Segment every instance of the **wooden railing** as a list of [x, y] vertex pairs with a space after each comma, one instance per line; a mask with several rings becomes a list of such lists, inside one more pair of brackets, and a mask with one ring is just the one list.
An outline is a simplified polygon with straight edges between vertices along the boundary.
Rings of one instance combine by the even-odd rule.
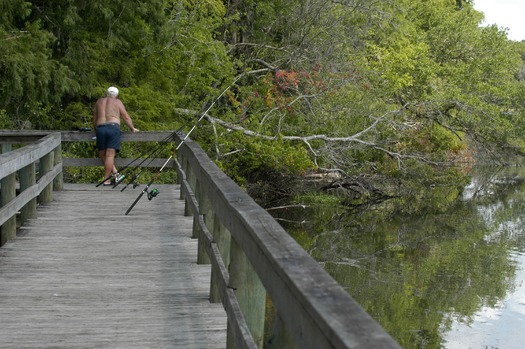
[[[122, 133], [121, 139], [123, 143], [134, 142], [157, 142], [164, 139], [169, 136], [173, 132], [160, 131], [156, 132], [153, 131], [149, 132], [140, 132], [136, 133], [126, 132]], [[87, 132], [71, 131], [66, 131], [61, 133], [62, 135], [62, 142], [90, 142], [95, 149], [94, 131]], [[63, 162], [64, 167], [75, 166], [83, 167], [88, 166], [101, 166], [101, 160], [95, 157], [87, 158], [82, 158], [64, 157]], [[141, 167], [149, 167], [156, 168], [161, 167], [168, 159], [152, 157], [141, 164]], [[115, 163], [118, 168], [128, 165], [137, 159], [133, 159], [118, 157], [115, 158]], [[132, 165], [133, 167], [143, 161], [138, 159], [139, 161], [135, 161]]]
[[[339, 348], [387, 349], [400, 347], [323, 268], [306, 253], [267, 212], [258, 205], [213, 163], [199, 146], [190, 140], [186, 140], [177, 152], [178, 179], [181, 185], [181, 195], [186, 201], [186, 215], [194, 215], [194, 234], [199, 240], [198, 263], [211, 263], [212, 272], [210, 300], [223, 303], [228, 315], [228, 348], [290, 348], [304, 349]], [[268, 329], [266, 312], [268, 299], [272, 304], [276, 314], [271, 318], [271, 333], [265, 336], [265, 325]]]
[[[0, 183], [1, 187], [0, 200], [0, 224], [1, 228], [0, 241], [1, 247], [6, 241], [16, 238], [17, 218], [17, 212], [20, 212], [19, 219], [21, 224], [30, 218], [36, 218], [37, 209], [37, 203], [45, 203], [53, 200], [53, 189], [60, 190], [63, 185], [62, 177], [61, 148], [61, 134], [56, 132], [29, 137], [18, 137], [14, 135], [9, 136], [0, 132], [0, 138], [2, 145], [2, 153], [0, 157]], [[31, 144], [12, 151], [12, 144], [32, 142]], [[16, 194], [17, 184], [17, 177], [19, 184], [19, 195]], [[41, 138], [35, 141], [35, 137]]]
[[[101, 166], [101, 161], [94, 156], [90, 158], [62, 157], [62, 142], [91, 142], [95, 148], [94, 138], [94, 132], [65, 131], [60, 132], [44, 131], [20, 131], [0, 130], [0, 143], [2, 147], [0, 158], [0, 247], [6, 242], [16, 237], [16, 228], [30, 218], [36, 218], [38, 203], [46, 203], [53, 200], [53, 190], [61, 190], [63, 186], [63, 179], [62, 168], [72, 166]], [[154, 142], [167, 137], [172, 132], [142, 132], [138, 133], [122, 133], [122, 142]], [[152, 158], [139, 166], [144, 167], [161, 167], [168, 159]], [[115, 164], [119, 167], [124, 166], [136, 159], [117, 158]], [[18, 149], [12, 150], [15, 145], [25, 145]], [[135, 164], [141, 163], [140, 159]], [[17, 187], [19, 192], [17, 196]]]

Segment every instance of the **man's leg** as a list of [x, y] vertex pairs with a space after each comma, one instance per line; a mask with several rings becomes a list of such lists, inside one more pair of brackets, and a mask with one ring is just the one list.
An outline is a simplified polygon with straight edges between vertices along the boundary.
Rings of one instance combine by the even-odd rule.
[[100, 150], [99, 153], [99, 158], [101, 159], [102, 163], [104, 166], [105, 171], [104, 180], [105, 178], [104, 184], [109, 184], [109, 180], [107, 180], [109, 175], [106, 170], [106, 150]]
[[[103, 178], [109, 178], [111, 174], [116, 173], [116, 168], [114, 164], [116, 154], [116, 150], [112, 148], [108, 148], [105, 152], [104, 164], [105, 172], [105, 177]], [[107, 182], [110, 183], [110, 181]]]
[[104, 163], [105, 165], [106, 150], [99, 150], [99, 157], [101, 160], [103, 165]]

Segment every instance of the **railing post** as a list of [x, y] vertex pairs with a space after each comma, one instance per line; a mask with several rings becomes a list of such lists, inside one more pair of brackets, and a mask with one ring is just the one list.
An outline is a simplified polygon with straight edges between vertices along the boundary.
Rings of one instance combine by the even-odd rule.
[[[177, 154], [177, 159], [179, 163], [180, 168], [177, 172], [177, 182], [180, 186], [182, 188], [184, 184], [184, 179], [189, 185], [190, 183], [190, 179], [191, 173], [189, 173], [190, 169], [189, 170], [187, 161], [180, 151]], [[192, 213], [189, 207], [189, 201], [188, 203], [189, 198], [186, 198], [183, 190], [180, 191], [180, 196], [179, 198], [185, 202], [184, 211], [184, 216], [191, 216]], [[190, 185], [190, 187], [193, 192], [194, 188]], [[194, 233], [192, 238], [195, 238]]]
[[[63, 176], [63, 172], [61, 171], [55, 178], [53, 182], [53, 190], [63, 190], [64, 186]], [[62, 162], [62, 156], [61, 143], [55, 148], [54, 153], [54, 160], [53, 162], [54, 166]]]
[[[234, 289], [240, 308], [241, 308], [253, 338], [259, 348], [263, 348], [266, 296], [266, 292], [259, 278], [247, 257], [235, 240], [231, 238], [230, 261], [230, 287]], [[227, 349], [234, 348], [233, 338], [228, 337], [227, 342]]]
[[[214, 225], [213, 234], [214, 240], [220, 252], [221, 258], [224, 263], [224, 265], [229, 266], [230, 253], [231, 237], [230, 233], [218, 219], [214, 217]], [[217, 303], [221, 301], [220, 294], [220, 290], [218, 286], [216, 271], [212, 268], [211, 278], [210, 297], [210, 301]]]
[[[40, 159], [40, 164], [39, 168], [40, 178], [53, 169], [54, 159], [54, 153], [55, 152], [51, 151]], [[49, 183], [42, 191], [39, 196], [39, 203], [48, 203], [53, 201], [53, 182]]]
[[[186, 174], [186, 179], [195, 196], [196, 197], [198, 202], [200, 203], [199, 196], [199, 190], [197, 180], [191, 168], [186, 161], [183, 161], [183, 164], [182, 164]], [[190, 216], [191, 214], [188, 203], [186, 203], [185, 208], [185, 216]], [[194, 238], [197, 236], [193, 236]]]
[[[0, 201], [0, 207], [6, 205], [12, 200], [16, 198], [16, 173], [12, 173], [6, 177], [1, 180]], [[1, 227], [0, 234], [0, 246], [4, 245], [6, 241], [16, 238], [16, 215], [7, 220]], [[12, 147], [11, 144], [2, 144], [1, 152], [4, 153], [11, 151]]]
[[[35, 163], [32, 163], [20, 170], [20, 191], [22, 192], [30, 187], [36, 183], [36, 168]], [[29, 219], [33, 219], [37, 217], [37, 202], [36, 197], [27, 203], [21, 210], [21, 216], [20, 214], [21, 225]]]
[[[204, 223], [208, 229], [208, 231], [213, 232], [213, 218], [210, 206], [207, 202], [207, 199], [200, 188], [199, 183], [192, 175], [190, 185], [196, 198], [199, 205], [199, 215], [202, 215], [204, 218]], [[210, 264], [211, 262], [207, 252], [206, 251], [206, 240], [203, 235], [198, 233], [196, 229], [200, 229], [197, 221], [198, 217], [197, 216], [195, 221], [194, 219], [193, 233], [193, 237], [198, 239], [197, 264]], [[188, 182], [190, 182], [190, 177], [188, 177]]]
[[292, 336], [286, 327], [281, 317], [275, 308], [271, 320], [271, 327], [270, 332], [267, 339], [267, 343], [265, 343], [265, 349], [297, 349], [297, 347]]
[[[209, 204], [208, 199], [204, 193], [202, 193], [201, 189], [198, 182], [197, 182], [192, 186], [198, 202], [199, 204], [199, 214], [204, 216], [204, 222], [208, 230], [213, 234], [213, 213]], [[198, 249], [197, 264], [210, 264], [211, 262], [209, 257], [206, 251], [205, 243], [206, 239], [200, 234], [197, 236], [193, 236], [198, 238]]]
[[[179, 151], [178, 154], [175, 150], [177, 160], [179, 163], [180, 167], [180, 171], [186, 171], [186, 167], [184, 163], [184, 159], [181, 153]], [[180, 174], [178, 169], [177, 174], [176, 183], [180, 185], [181, 188], [183, 183], [184, 178], [181, 172]], [[183, 192], [181, 189], [179, 199], [181, 200], [185, 200], [185, 197]], [[185, 214], [186, 216], [186, 211]]]

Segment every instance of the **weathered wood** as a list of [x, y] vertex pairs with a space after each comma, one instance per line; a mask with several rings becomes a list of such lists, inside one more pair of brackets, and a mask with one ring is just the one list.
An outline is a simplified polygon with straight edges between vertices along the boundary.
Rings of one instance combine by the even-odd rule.
[[37, 196], [47, 187], [51, 184], [56, 176], [60, 173], [61, 169], [61, 165], [56, 165], [51, 171], [47, 173], [37, 181], [37, 183], [26, 189], [18, 195], [15, 199], [10, 201], [4, 206], [0, 208], [0, 225], [12, 217], [27, 204]]
[[[0, 208], [5, 206], [16, 197], [16, 177], [15, 173], [13, 173], [0, 180]], [[7, 241], [16, 237], [16, 215], [11, 215], [10, 217], [0, 223], [0, 247]], [[4, 153], [10, 152], [12, 148], [11, 144], [2, 144], [1, 152]]]
[[45, 136], [34, 143], [15, 150], [5, 154], [0, 154], [0, 178], [3, 178], [23, 168], [52, 151], [61, 144], [60, 141], [60, 133], [52, 133]]
[[[54, 152], [52, 151], [45, 155], [40, 159], [39, 166], [39, 173], [42, 178], [46, 174], [52, 170], [54, 162]], [[50, 203], [53, 199], [53, 182], [50, 182], [41, 192], [39, 195], [38, 200], [39, 203]]]
[[[61, 173], [62, 165], [59, 157], [55, 162], [54, 157], [55, 153], [60, 154], [60, 133], [53, 133], [44, 136], [33, 144], [11, 152], [11, 145], [6, 143], [1, 144], [3, 153], [0, 157], [0, 177], [2, 185], [0, 216], [0, 225], [3, 225], [0, 241], [1, 246], [8, 240], [16, 238], [16, 214], [21, 210], [21, 218], [19, 222], [23, 223], [29, 216], [34, 216], [36, 204], [35, 197], [44, 191], [44, 202], [52, 200], [53, 180], [57, 180], [57, 176]], [[41, 167], [40, 173], [41, 177], [37, 185], [35, 185], [35, 164], [38, 160]], [[17, 173], [20, 180], [20, 195], [16, 197], [16, 181]], [[62, 181], [58, 180], [59, 186]]]
[[[64, 158], [62, 162], [64, 167], [74, 166], [81, 167], [93, 167], [102, 166], [101, 160], [97, 158]], [[115, 165], [119, 168], [125, 166], [132, 168], [136, 166], [141, 163], [144, 159], [123, 158], [115, 157]], [[140, 167], [158, 168], [162, 167], [166, 162], [169, 158], [154, 158], [150, 159], [147, 159]], [[167, 168], [173, 166], [173, 160], [170, 160], [167, 165]]]
[[[30, 130], [17, 131], [9, 130], [0, 130], [0, 144], [6, 143], [15, 144], [25, 144], [32, 143], [49, 134], [55, 132], [60, 132], [62, 136], [62, 140], [65, 142], [93, 142], [95, 135], [94, 131], [83, 132], [79, 131], [52, 131]], [[163, 140], [174, 133], [170, 131], [149, 131], [147, 132], [137, 132], [139, 133], [125, 132], [122, 133], [122, 141], [127, 142], [131, 141], [136, 142], [154, 142]]]
[[[243, 250], [239, 246], [233, 238], [230, 243], [230, 281], [229, 285], [234, 291], [240, 307], [243, 313], [253, 338], [259, 348], [263, 348], [264, 330], [264, 320], [266, 300], [266, 292], [259, 278]], [[234, 344], [227, 342], [227, 348], [235, 348]]]
[[[59, 146], [55, 148], [53, 158], [53, 165], [55, 166], [59, 164], [61, 165], [59, 166], [63, 166], [62, 161], [62, 149], [60, 144]], [[62, 171], [54, 178], [53, 185], [53, 190], [62, 190], [64, 184], [63, 173]]]
[[[37, 142], [42, 138], [50, 134], [60, 132], [61, 136], [62, 142], [95, 142], [95, 135], [94, 131], [85, 132], [75, 131], [18, 131], [0, 130], [0, 144], [28, 144]], [[129, 132], [123, 132], [121, 138], [122, 142], [158, 142], [165, 141], [172, 142], [175, 148], [176, 142], [171, 141], [175, 132], [167, 131], [148, 131], [135, 133]], [[66, 158], [62, 158], [63, 167], [68, 167], [72, 166], [81, 167], [97, 167], [102, 166], [100, 159], [96, 158]], [[142, 159], [126, 158], [122, 158], [116, 157], [115, 163], [118, 168], [128, 166], [133, 167], [141, 163]], [[152, 158], [141, 164], [140, 167], [159, 168], [163, 166], [168, 159], [166, 158]], [[61, 176], [59, 176], [55, 182], [56, 190], [60, 190], [61, 184]], [[60, 149], [56, 150], [55, 157], [61, 157]], [[167, 166], [168, 168], [172, 166], [172, 161]]]
[[[314, 261], [283, 229], [268, 213], [261, 208], [211, 161], [197, 144], [187, 139], [178, 151], [180, 162], [191, 171], [185, 171], [191, 187], [205, 193], [216, 216], [230, 232], [233, 240], [245, 254], [262, 282], [286, 327], [298, 348], [368, 348], [401, 348], [325, 270]], [[192, 176], [196, 177], [198, 185], [194, 186]]]
[[[36, 184], [36, 165], [33, 163], [20, 170], [19, 174], [20, 176], [20, 189], [21, 195], [25, 195], [25, 191], [30, 189], [34, 185]], [[37, 216], [37, 201], [35, 197], [38, 194], [36, 194], [21, 208], [21, 212], [20, 219], [22, 224], [29, 219], [35, 219]]]
[[226, 344], [226, 314], [220, 305], [210, 304], [208, 299], [210, 271], [209, 267], [195, 264], [197, 241], [191, 238], [192, 217], [183, 217], [184, 209], [178, 187], [169, 185], [156, 186], [161, 193], [151, 201], [143, 199], [127, 217], [123, 213], [139, 193], [139, 189], [123, 191], [91, 185], [66, 185], [63, 192], [55, 192], [55, 201], [38, 208], [39, 219], [28, 222], [21, 230], [18, 239], [7, 243], [0, 251], [0, 341], [2, 348], [129, 348], [224, 349]]
[[[230, 235], [219, 220], [214, 220], [213, 239], [217, 245], [219, 249], [221, 258], [225, 265], [230, 265], [230, 246], [231, 242]], [[219, 288], [218, 275], [216, 275], [216, 271], [212, 267], [212, 274], [210, 292], [210, 301], [221, 302], [221, 293]]]
[[207, 228], [202, 215], [198, 215], [196, 220], [199, 227], [197, 230], [199, 241], [199, 247], [201, 244], [205, 249], [211, 264], [212, 268], [217, 284], [217, 288], [221, 295], [221, 300], [229, 318], [228, 325], [228, 343], [235, 343], [235, 349], [254, 349], [258, 348], [252, 336], [236, 297], [235, 292], [230, 286], [229, 275], [228, 269], [222, 257], [217, 244], [213, 241], [213, 237]]
[[[170, 131], [148, 131], [146, 132], [139, 132], [135, 133], [131, 132], [122, 132], [122, 136], [121, 138], [122, 142], [152, 142], [165, 140], [168, 137], [174, 133]], [[85, 132], [73, 131], [62, 131], [62, 138], [64, 142], [94, 142], [95, 132], [93, 131]], [[2, 135], [0, 132], [0, 139]]]
[[30, 131], [26, 130], [22, 131], [4, 130], [0, 130], [0, 144], [23, 144], [32, 143], [46, 136], [50, 132], [42, 131]]

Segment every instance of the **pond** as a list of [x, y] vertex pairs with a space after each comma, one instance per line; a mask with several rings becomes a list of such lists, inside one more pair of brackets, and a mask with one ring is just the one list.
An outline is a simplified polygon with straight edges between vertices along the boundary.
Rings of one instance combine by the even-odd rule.
[[[525, 342], [525, 211], [525, 169], [513, 167], [476, 172], [459, 199], [443, 210], [409, 215], [385, 215], [381, 209], [369, 210], [360, 214], [336, 214], [328, 221], [298, 225], [287, 224], [286, 228], [303, 246], [404, 348], [469, 348], [498, 349], [521, 348]], [[315, 213], [306, 219], [316, 219]]]

